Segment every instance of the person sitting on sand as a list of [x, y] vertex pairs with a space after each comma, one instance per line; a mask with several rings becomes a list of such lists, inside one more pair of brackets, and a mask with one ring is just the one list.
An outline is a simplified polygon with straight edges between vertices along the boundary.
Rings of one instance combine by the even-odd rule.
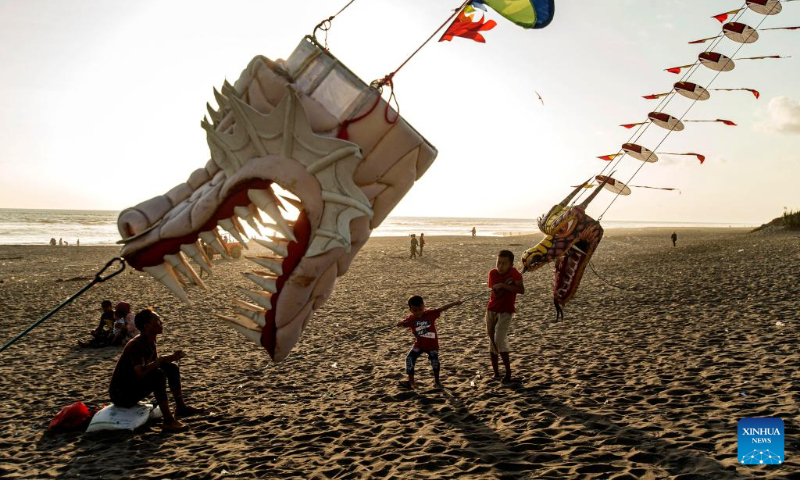
[[498, 356], [502, 358], [505, 369], [505, 376], [501, 378], [503, 383], [512, 382], [509, 352], [510, 348], [507, 335], [515, 312], [515, 300], [517, 294], [524, 294], [523, 276], [514, 267], [514, 254], [508, 250], [501, 250], [497, 255], [496, 268], [491, 270], [488, 277], [488, 286], [492, 291], [487, 305], [486, 318], [487, 331], [490, 342], [490, 357], [494, 378], [500, 378]]
[[131, 309], [130, 305], [126, 302], [120, 302], [116, 305], [114, 313], [115, 317], [112, 344], [117, 345], [123, 345], [135, 336], [139, 334], [134, 321], [135, 315], [130, 311]]
[[[113, 373], [109, 388], [109, 394], [112, 401], [117, 407], [130, 408], [151, 394], [155, 396], [164, 418], [163, 429], [173, 431], [183, 429], [184, 425], [177, 420], [175, 416], [182, 417], [198, 414], [202, 411], [186, 405], [182, 393], [179, 367], [174, 363], [186, 356], [181, 350], [165, 356], [159, 356], [157, 349], [157, 336], [163, 332], [163, 324], [158, 314], [149, 309], [144, 309], [135, 315], [135, 325], [141, 333], [126, 345], [119, 358]], [[166, 391], [167, 383], [173, 396], [176, 406], [174, 416], [171, 410]]]
[[111, 344], [113, 338], [113, 327], [115, 319], [115, 313], [110, 300], [103, 300], [101, 303], [101, 314], [98, 326], [93, 330], [91, 331], [92, 339], [87, 342], [79, 341], [79, 345], [82, 347], [103, 347]]
[[396, 326], [410, 328], [416, 340], [406, 358], [406, 371], [408, 375], [408, 388], [415, 389], [414, 370], [416, 361], [422, 353], [426, 353], [433, 369], [436, 388], [442, 388], [439, 376], [440, 366], [438, 355], [438, 336], [435, 324], [441, 313], [457, 305], [461, 305], [462, 301], [456, 301], [437, 309], [425, 310], [424, 299], [416, 294], [408, 299], [408, 304], [411, 314], [402, 321], [398, 322]]
[[415, 234], [411, 234], [410, 254], [410, 258], [416, 258], [417, 254], [417, 251], [418, 241]]
[[424, 233], [421, 233], [419, 239], [419, 256], [422, 257], [423, 255], [423, 251], [425, 244]]

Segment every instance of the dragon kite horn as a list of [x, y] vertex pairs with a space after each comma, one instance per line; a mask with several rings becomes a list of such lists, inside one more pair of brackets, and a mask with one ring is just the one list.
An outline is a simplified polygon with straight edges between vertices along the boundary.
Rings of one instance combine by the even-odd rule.
[[584, 201], [580, 206], [585, 209], [591, 202], [600, 192], [611, 177], [609, 176], [604, 178], [603, 182], [596, 187], [595, 191], [590, 194]]
[[559, 204], [563, 207], [566, 207], [573, 198], [587, 185], [590, 180], [591, 182], [591, 176], [590, 179], [589, 179], [578, 186]]

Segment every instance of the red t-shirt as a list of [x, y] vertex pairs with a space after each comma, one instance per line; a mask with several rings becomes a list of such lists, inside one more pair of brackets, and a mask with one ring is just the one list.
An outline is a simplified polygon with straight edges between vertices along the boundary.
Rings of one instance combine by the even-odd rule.
[[431, 310], [425, 310], [419, 319], [411, 315], [404, 319], [403, 326], [410, 328], [415, 338], [414, 348], [424, 351], [438, 350], [438, 335], [435, 326], [435, 322], [440, 316], [441, 312], [436, 308]]
[[[487, 305], [487, 310], [499, 313], [511, 313], [515, 312], [515, 300], [517, 294], [506, 290], [502, 290], [498, 292], [492, 290], [489, 301]], [[491, 288], [496, 284], [505, 283], [509, 278], [516, 282], [522, 280], [522, 276], [513, 265], [505, 275], [500, 274], [497, 269], [493, 269], [489, 272], [488, 287]]]

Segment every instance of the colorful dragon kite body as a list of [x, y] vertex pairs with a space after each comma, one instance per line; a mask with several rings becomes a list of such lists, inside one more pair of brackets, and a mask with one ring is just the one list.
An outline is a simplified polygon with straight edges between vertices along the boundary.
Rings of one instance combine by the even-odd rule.
[[597, 188], [582, 204], [568, 207], [569, 203], [586, 184], [582, 184], [560, 203], [556, 205], [545, 215], [538, 219], [539, 229], [547, 235], [535, 246], [525, 251], [522, 258], [524, 272], [535, 270], [552, 261], [556, 261], [553, 291], [553, 299], [557, 314], [557, 320], [563, 318], [563, 306], [575, 296], [584, 271], [603, 236], [603, 229], [598, 221], [585, 214], [585, 209], [602, 188]]
[[[205, 287], [189, 260], [210, 274], [212, 267], [201, 241], [226, 258], [229, 253], [219, 231], [226, 231], [246, 246], [244, 239], [266, 228], [275, 235], [269, 239], [253, 238], [270, 252], [247, 257], [256, 269], [245, 274], [247, 283], [224, 286], [237, 293], [229, 314], [220, 317], [247, 338], [264, 347], [276, 362], [286, 358], [317, 310], [326, 302], [338, 277], [346, 273], [351, 262], [375, 229], [434, 161], [437, 151], [386, 103], [378, 91], [363, 82], [311, 38], [307, 36], [287, 60], [272, 61], [260, 56], [253, 59], [233, 86], [225, 82], [221, 92], [214, 91], [218, 105], [201, 124], [207, 134], [212, 159], [169, 192], [122, 211], [117, 221], [123, 244], [122, 255], [132, 267], [147, 272], [185, 302], [189, 302], [187, 283]], [[288, 206], [300, 211], [296, 219], [287, 216]]]

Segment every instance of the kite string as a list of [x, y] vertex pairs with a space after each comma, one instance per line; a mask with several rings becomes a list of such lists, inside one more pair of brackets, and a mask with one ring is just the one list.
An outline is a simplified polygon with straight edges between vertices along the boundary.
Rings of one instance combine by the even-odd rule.
[[594, 267], [593, 262], [589, 261], [588, 264], [595, 275], [604, 283], [610, 286], [621, 290], [630, 291], [638, 291], [634, 288], [630, 288], [622, 287], [613, 283], [612, 283], [601, 276], [599, 274]]
[[[756, 31], [767, 18], [769, 16], [765, 15], [748, 36], [739, 46], [729, 58], [733, 58], [747, 43], [747, 41]], [[621, 192], [617, 192], [612, 200], [603, 212], [598, 218], [598, 222], [612, 206], [620, 195]], [[682, 120], [699, 100], [699, 97], [694, 99], [687, 109], [680, 118], [679, 121]], [[674, 130], [677, 123], [666, 134], [656, 147], [657, 150]], [[713, 83], [724, 70], [718, 70], [706, 87], [710, 87]], [[644, 164], [643, 162], [626, 182], [630, 182], [639, 172], [643, 168]], [[723, 69], [728, 64], [729, 60], [723, 65]]]
[[456, 8], [446, 21], [441, 24], [422, 44], [393, 71], [377, 81], [380, 86], [388, 84], [390, 85], [395, 74], [396, 74], [428, 43], [437, 35], [440, 30], [448, 25], [456, 15], [462, 11], [471, 0], [465, 0]]
[[[629, 143], [632, 140], [637, 143], [639, 140], [649, 128], [652, 123], [648, 122], [640, 126], [629, 139]], [[680, 79], [679, 82], [688, 81], [699, 70], [700, 64], [699, 60], [695, 62]], [[673, 91], [661, 101], [654, 111], [661, 112], [671, 103], [675, 96]], [[705, 52], [712, 51], [723, 39], [725, 35], [719, 35], [714, 40], [705, 50]], [[626, 155], [623, 154], [616, 162], [614, 166], [616, 168]], [[669, 131], [658, 145], [660, 146], [672, 130]], [[621, 192], [617, 192], [611, 203], [614, 202]], [[734, 18], [734, 20], [742, 15], [741, 11]], [[643, 167], [644, 163], [637, 168], [637, 172]], [[610, 203], [609, 205], [603, 213], [610, 208]], [[746, 2], [742, 7], [746, 8]], [[597, 219], [602, 218], [602, 215]], [[659, 148], [657, 147], [654, 152]]]
[[316, 40], [316, 34], [317, 30], [321, 30], [325, 33], [324, 42], [324, 46], [325, 50], [328, 50], [327, 38], [331, 25], [332, 20], [350, 6], [355, 0], [351, 0], [335, 14], [322, 21], [313, 29], [312, 35]]
[[[626, 156], [624, 150], [620, 148], [615, 155], [615, 159], [607, 164], [597, 175], [602, 175], [608, 170], [614, 171]], [[625, 143], [638, 142], [640, 138], [644, 135], [649, 128], [651, 124], [650, 122], [645, 122], [634, 131]], [[692, 66], [680, 77], [679, 82], [688, 81], [698, 70], [700, 66], [699, 60], [696, 60]], [[662, 112], [671, 102], [675, 95], [673, 91], [662, 99], [653, 111]], [[705, 52], [712, 51], [721, 41], [725, 36], [720, 34], [705, 50]], [[570, 205], [575, 205], [586, 192], [584, 189], [574, 200]], [[741, 11], [732, 19], [735, 20], [742, 15]], [[746, 8], [746, 2], [741, 8]], [[615, 195], [619, 196], [619, 192]]]
[[[124, 259], [120, 257], [115, 257], [108, 261], [102, 269], [96, 273], [94, 279], [80, 290], [65, 300], [60, 304], [9, 341], [0, 348], [0, 352], [5, 350], [18, 340], [24, 336], [53, 315], [65, 306], [69, 304], [97, 283], [102, 283], [123, 272], [126, 264]], [[103, 273], [110, 268], [117, 262], [119, 263], [119, 268], [107, 275], [103, 276]]]

